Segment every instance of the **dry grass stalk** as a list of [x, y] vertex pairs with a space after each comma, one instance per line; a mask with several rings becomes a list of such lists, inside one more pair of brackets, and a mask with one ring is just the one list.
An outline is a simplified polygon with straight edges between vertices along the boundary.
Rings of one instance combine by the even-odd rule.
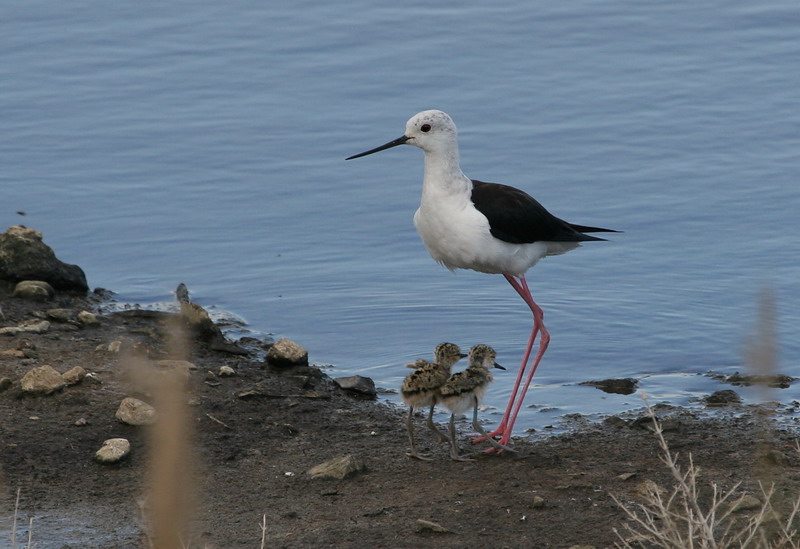
[[[129, 366], [132, 376], [132, 382], [148, 389], [152, 392], [154, 406], [158, 412], [158, 420], [151, 428], [149, 435], [150, 451], [148, 473], [148, 490], [139, 507], [142, 515], [142, 525], [148, 546], [152, 549], [184, 549], [189, 546], [184, 540], [193, 508], [194, 494], [192, 475], [191, 428], [187, 403], [188, 395], [185, 378], [177, 375], [158, 375], [159, 383], [149, 383], [155, 372], [154, 366], [147, 361], [139, 359]], [[187, 356], [188, 345], [180, 324], [176, 321], [170, 328], [170, 356], [181, 358]]]
[[623, 532], [613, 529], [620, 541], [616, 545], [621, 548], [708, 549], [748, 548], [759, 549], [800, 549], [800, 541], [797, 530], [797, 521], [800, 508], [800, 495], [796, 498], [788, 516], [781, 520], [780, 515], [773, 505], [775, 490], [774, 484], [767, 488], [759, 482], [763, 503], [750, 518], [740, 517], [736, 509], [746, 496], [733, 497], [739, 487], [739, 482], [727, 491], [721, 491], [715, 482], [711, 484], [711, 497], [709, 505], [701, 505], [698, 480], [701, 469], [694, 464], [691, 455], [688, 456], [688, 465], [684, 471], [678, 461], [678, 454], [671, 452], [652, 408], [648, 405], [647, 410], [655, 425], [655, 432], [662, 454], [661, 459], [671, 474], [675, 485], [670, 493], [655, 488], [648, 491], [645, 503], [625, 504], [612, 495], [613, 499], [625, 513], [630, 523], [623, 525]]
[[[13, 549], [17, 549], [17, 543], [16, 536], [17, 538], [16, 528], [18, 516], [20, 494], [22, 489], [18, 487], [16, 496], [11, 533], [11, 543], [10, 547]], [[24, 549], [32, 549], [33, 547], [32, 535], [33, 531], [33, 523], [34, 519], [32, 516], [29, 521], [28, 530], [28, 539], [27, 543], [24, 547]]]

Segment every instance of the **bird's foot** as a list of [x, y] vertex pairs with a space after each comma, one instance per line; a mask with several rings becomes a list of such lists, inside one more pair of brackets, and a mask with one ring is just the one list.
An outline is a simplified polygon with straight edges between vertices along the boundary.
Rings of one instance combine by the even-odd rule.
[[462, 462], [470, 462], [475, 461], [475, 459], [463, 456], [461, 456], [456, 452], [452, 452], [450, 453], [450, 457], [453, 461]]
[[494, 439], [493, 440], [503, 436], [504, 432], [504, 427], [498, 427], [498, 428], [488, 433], [487, 432], [488, 437], [481, 434], [472, 434], [468, 436], [472, 439], [472, 444], [477, 444], [488, 441], [488, 438]]
[[507, 451], [512, 453], [516, 453], [516, 451], [504, 444], [501, 444], [493, 439], [491, 439], [490, 442], [493, 442], [492, 446], [484, 450], [483, 449], [483, 453], [488, 454], [496, 454], [500, 455]]

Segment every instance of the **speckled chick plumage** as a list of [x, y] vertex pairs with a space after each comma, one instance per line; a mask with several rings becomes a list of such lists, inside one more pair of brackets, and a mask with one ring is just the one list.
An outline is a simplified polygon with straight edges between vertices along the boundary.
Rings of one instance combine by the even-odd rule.
[[439, 390], [439, 402], [454, 414], [459, 414], [471, 409], [481, 401], [489, 384], [494, 380], [490, 370], [495, 365], [496, 353], [489, 345], [479, 344], [472, 347], [469, 353], [469, 367], [465, 370], [451, 375]]
[[433, 362], [420, 359], [407, 365], [415, 370], [404, 379], [401, 388], [401, 396], [404, 402], [415, 409], [433, 405], [436, 401], [440, 387], [448, 380], [453, 365], [464, 356], [458, 346], [452, 343], [440, 343], [435, 349]]

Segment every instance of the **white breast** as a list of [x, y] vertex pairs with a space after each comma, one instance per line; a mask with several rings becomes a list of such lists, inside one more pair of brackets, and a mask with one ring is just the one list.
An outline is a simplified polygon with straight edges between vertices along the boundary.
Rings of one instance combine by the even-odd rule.
[[433, 259], [450, 269], [470, 269], [485, 273], [496, 274], [522, 275], [541, 258], [551, 254], [549, 243], [543, 242], [528, 244], [512, 244], [496, 239], [491, 235], [488, 221], [472, 204], [466, 197], [441, 197], [433, 203], [424, 199], [414, 217], [414, 223], [424, 243]]

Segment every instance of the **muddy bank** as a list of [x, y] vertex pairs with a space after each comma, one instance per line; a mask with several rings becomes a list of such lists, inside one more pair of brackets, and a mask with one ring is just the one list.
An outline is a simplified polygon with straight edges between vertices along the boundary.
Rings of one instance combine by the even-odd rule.
[[[264, 363], [265, 349], [252, 342], [245, 355], [212, 344], [174, 314], [134, 311], [104, 313], [110, 294], [58, 291], [46, 302], [12, 296], [14, 283], [0, 285], [1, 328], [48, 320], [48, 330], [0, 335], [0, 377], [9, 379], [0, 395], [0, 545], [6, 543], [16, 492], [20, 488], [19, 527], [22, 531], [34, 516], [33, 538], [38, 547], [131, 548], [147, 545], [146, 517], [155, 507], [149, 461], [170, 443], [152, 436], [153, 427], [128, 425], [114, 417], [124, 397], [152, 400], [154, 390], [136, 376], [159, 360], [185, 360], [194, 366], [186, 371], [185, 432], [189, 441], [179, 459], [186, 465], [174, 478], [161, 481], [192, 501], [181, 500], [190, 513], [187, 541], [193, 547], [259, 547], [262, 534], [259, 524], [266, 515], [265, 547], [532, 547], [613, 546], [625, 516], [611, 496], [627, 502], [641, 501], [645, 480], [667, 488], [673, 484], [647, 422], [615, 417], [569, 434], [534, 441], [514, 440], [515, 453], [498, 456], [476, 453], [474, 463], [451, 462], [446, 445], [432, 439], [418, 416], [419, 451], [434, 454], [431, 463], [408, 460], [402, 410], [346, 392], [312, 366], [275, 367]], [[780, 479], [782, 494], [797, 494], [800, 483], [793, 433], [772, 428], [771, 420], [735, 403], [726, 404], [731, 416], [708, 419], [683, 409], [659, 408], [669, 446], [702, 467], [701, 486], [706, 493], [712, 483], [759, 497], [758, 480]], [[47, 364], [62, 373], [80, 365], [90, 376], [45, 396], [23, 392], [19, 382], [28, 371]], [[364, 469], [339, 481], [311, 478], [310, 468], [346, 454], [358, 457]], [[114, 465], [101, 464], [93, 457], [105, 440], [117, 437], [130, 441], [130, 455]], [[98, 323], [86, 324], [76, 320], [80, 310], [96, 314]], [[467, 423], [462, 423], [462, 451], [469, 450]], [[70, 311], [59, 321], [47, 312], [54, 308]], [[222, 367], [230, 368], [234, 375], [219, 375]]]

